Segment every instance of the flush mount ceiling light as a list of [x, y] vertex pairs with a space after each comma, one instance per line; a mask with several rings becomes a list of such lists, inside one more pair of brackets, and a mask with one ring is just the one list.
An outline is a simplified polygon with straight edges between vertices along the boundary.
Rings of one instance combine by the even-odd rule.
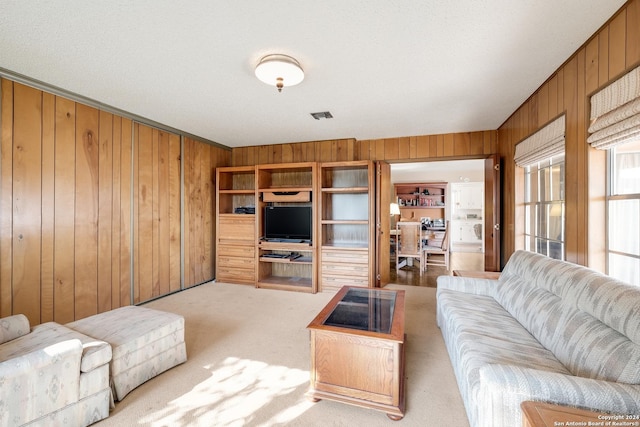
[[289, 56], [280, 54], [272, 54], [263, 57], [256, 66], [255, 73], [256, 77], [261, 81], [269, 85], [275, 85], [280, 93], [284, 86], [293, 86], [299, 84], [304, 78], [304, 73], [300, 65], [297, 60]]

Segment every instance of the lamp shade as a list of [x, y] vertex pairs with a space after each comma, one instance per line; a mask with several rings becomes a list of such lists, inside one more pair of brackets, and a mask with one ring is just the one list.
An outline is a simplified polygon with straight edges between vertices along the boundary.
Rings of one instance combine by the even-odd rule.
[[399, 207], [400, 206], [396, 203], [391, 203], [390, 206], [390, 214], [393, 215], [400, 215], [401, 213]]
[[276, 54], [271, 54], [262, 58], [256, 67], [255, 74], [258, 79], [266, 84], [276, 86], [280, 92], [284, 86], [293, 86], [299, 84], [304, 78], [304, 73], [298, 61], [291, 57], [286, 55]]

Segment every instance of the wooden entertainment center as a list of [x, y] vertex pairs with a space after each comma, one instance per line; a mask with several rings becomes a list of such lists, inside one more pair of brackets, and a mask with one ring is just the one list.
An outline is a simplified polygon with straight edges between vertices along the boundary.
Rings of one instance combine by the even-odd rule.
[[[253, 285], [257, 287], [316, 293], [320, 290], [338, 289], [344, 286], [375, 287], [375, 169], [373, 161], [311, 162], [216, 168], [216, 199], [217, 203], [216, 222], [216, 279], [223, 282]], [[282, 239], [265, 239], [265, 208], [273, 206], [310, 206], [312, 213], [312, 238], [308, 240]]]

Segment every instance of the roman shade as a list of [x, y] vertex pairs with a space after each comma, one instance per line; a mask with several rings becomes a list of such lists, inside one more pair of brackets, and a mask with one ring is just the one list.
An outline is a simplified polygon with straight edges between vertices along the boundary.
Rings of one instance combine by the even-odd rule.
[[564, 114], [553, 121], [516, 145], [514, 159], [517, 165], [521, 167], [525, 167], [564, 153], [565, 139], [565, 116]]
[[591, 97], [591, 124], [588, 130], [590, 135], [586, 141], [593, 147], [599, 149], [605, 149], [640, 138], [640, 66], [614, 82]]

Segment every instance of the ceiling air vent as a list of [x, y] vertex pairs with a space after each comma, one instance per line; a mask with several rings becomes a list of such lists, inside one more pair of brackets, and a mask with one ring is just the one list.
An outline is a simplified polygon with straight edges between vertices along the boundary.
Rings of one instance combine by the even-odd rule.
[[328, 111], [324, 111], [326, 112], [322, 112], [310, 113], [313, 118], [317, 120], [319, 120], [322, 118], [326, 119], [330, 119], [333, 118], [332, 114]]

